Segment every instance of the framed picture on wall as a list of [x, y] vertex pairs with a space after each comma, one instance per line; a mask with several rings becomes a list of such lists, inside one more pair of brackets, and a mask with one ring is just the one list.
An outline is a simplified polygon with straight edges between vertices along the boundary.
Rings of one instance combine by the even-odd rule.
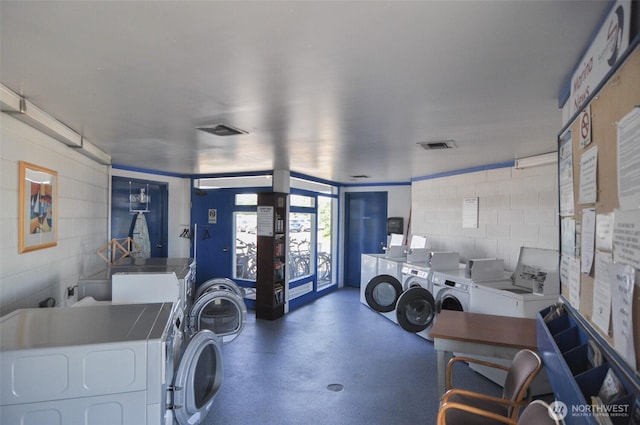
[[27, 252], [57, 245], [57, 172], [52, 170], [22, 161], [19, 161], [19, 253]]

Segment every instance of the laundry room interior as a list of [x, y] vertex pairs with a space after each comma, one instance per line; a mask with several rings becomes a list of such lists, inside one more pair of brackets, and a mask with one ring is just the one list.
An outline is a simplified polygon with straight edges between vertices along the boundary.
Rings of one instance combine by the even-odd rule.
[[628, 0], [542, 2], [534, 1], [237, 1], [26, 2], [0, 1], [0, 326], [0, 424], [174, 425], [423, 424], [640, 424], [640, 194], [640, 83], [640, 1]]

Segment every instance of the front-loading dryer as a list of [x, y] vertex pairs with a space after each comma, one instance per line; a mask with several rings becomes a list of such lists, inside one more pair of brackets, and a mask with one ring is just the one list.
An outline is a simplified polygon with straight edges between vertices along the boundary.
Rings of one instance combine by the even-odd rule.
[[217, 336], [209, 331], [203, 331], [193, 336], [183, 350], [177, 349], [180, 325], [175, 318], [176, 307], [171, 303], [150, 304], [100, 304], [59, 308], [17, 310], [0, 318], [0, 423], [14, 424], [171, 425], [199, 424], [207, 414], [222, 384], [223, 372], [221, 348]]
[[205, 282], [197, 288], [193, 305], [188, 313], [186, 326], [190, 335], [195, 334], [203, 329], [209, 329], [218, 335], [225, 344], [234, 340], [242, 331], [246, 322], [247, 309], [244, 300], [244, 290], [229, 278], [214, 278]]
[[397, 319], [395, 309], [398, 300], [403, 291], [402, 285], [398, 279], [392, 276], [383, 274], [376, 276], [369, 281], [365, 288], [365, 298], [368, 306], [375, 311], [397, 324]]
[[402, 270], [402, 277], [403, 293], [399, 296], [396, 306], [396, 321], [402, 329], [415, 334], [425, 339], [432, 340], [429, 333], [435, 318], [436, 312], [435, 300], [432, 291], [432, 285], [428, 278], [430, 269], [426, 262], [420, 263], [404, 263]]
[[436, 307], [437, 313], [443, 310], [469, 311], [470, 303], [470, 291], [473, 281], [465, 276], [465, 269], [457, 269], [459, 270], [437, 271], [431, 271], [430, 280], [433, 287], [434, 296], [436, 301]]

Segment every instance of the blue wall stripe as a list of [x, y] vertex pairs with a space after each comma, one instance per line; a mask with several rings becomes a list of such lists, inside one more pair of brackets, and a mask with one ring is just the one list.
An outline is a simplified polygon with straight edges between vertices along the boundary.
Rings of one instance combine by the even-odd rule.
[[468, 168], [435, 174], [424, 176], [412, 178], [411, 181], [413, 182], [432, 179], [464, 174], [482, 171], [495, 169], [512, 167], [515, 165], [515, 161], [508, 161], [506, 162], [486, 165]]

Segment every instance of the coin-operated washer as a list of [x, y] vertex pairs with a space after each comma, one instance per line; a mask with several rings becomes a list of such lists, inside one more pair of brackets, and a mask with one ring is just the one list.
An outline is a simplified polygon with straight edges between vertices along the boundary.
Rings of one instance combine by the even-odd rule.
[[429, 334], [436, 315], [436, 304], [432, 284], [428, 276], [432, 270], [441, 270], [458, 269], [465, 266], [459, 262], [459, 253], [450, 251], [430, 251], [427, 257], [429, 261], [412, 263], [410, 262], [404, 263], [402, 270], [402, 283], [404, 291], [398, 299], [396, 307], [396, 320], [401, 328], [428, 340], [432, 340]]

